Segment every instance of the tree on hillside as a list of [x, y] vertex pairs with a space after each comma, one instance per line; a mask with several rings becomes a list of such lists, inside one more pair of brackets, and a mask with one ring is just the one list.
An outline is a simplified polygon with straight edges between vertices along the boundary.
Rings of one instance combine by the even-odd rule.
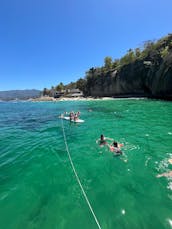
[[152, 42], [154, 41], [149, 40], [147, 41], [145, 41], [144, 44], [144, 50], [142, 52], [140, 58], [141, 56], [141, 59], [147, 58], [151, 58], [151, 56], [155, 56], [156, 54], [157, 53], [158, 53], [157, 47], [157, 43]]
[[135, 54], [136, 58], [139, 58], [141, 54], [141, 52], [140, 48], [136, 48], [135, 50]]
[[104, 66], [106, 70], [111, 70], [112, 66], [112, 58], [108, 56], [106, 58], [105, 56], [104, 62]]
[[76, 82], [71, 82], [64, 87], [67, 89], [75, 89], [76, 87]]
[[89, 78], [93, 78], [95, 76], [96, 68], [93, 67], [89, 69], [86, 73], [86, 78], [88, 81]]
[[56, 91], [60, 91], [64, 90], [64, 86], [62, 82], [60, 82], [55, 88]]
[[84, 91], [86, 82], [86, 80], [81, 78], [76, 82], [76, 86], [79, 90]]
[[43, 96], [49, 95], [50, 91], [46, 88], [44, 88], [43, 91]]
[[118, 69], [120, 65], [120, 60], [119, 59], [115, 59], [113, 63], [112, 64], [112, 68], [114, 69]]
[[161, 49], [161, 53], [160, 53], [162, 58], [164, 58], [168, 55], [169, 51], [169, 47], [167, 45], [162, 51]]
[[133, 50], [131, 49], [129, 49], [126, 55], [123, 56], [120, 60], [120, 64], [121, 66], [126, 65], [133, 62], [135, 59], [135, 54]]
[[54, 96], [55, 87], [53, 86], [51, 86], [51, 89], [49, 91], [49, 96], [52, 96], [50, 97]]

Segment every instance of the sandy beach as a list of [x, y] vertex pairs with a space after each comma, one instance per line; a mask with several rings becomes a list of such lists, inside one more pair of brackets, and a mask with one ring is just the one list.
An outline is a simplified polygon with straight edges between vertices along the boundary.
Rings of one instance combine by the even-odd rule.
[[96, 98], [92, 97], [59, 97], [61, 98], [47, 97], [45, 96], [44, 98], [43, 96], [35, 99], [31, 99], [31, 101], [35, 102], [46, 101], [51, 101], [55, 102], [64, 101], [84, 101], [99, 100], [111, 100], [115, 98], [109, 97]]

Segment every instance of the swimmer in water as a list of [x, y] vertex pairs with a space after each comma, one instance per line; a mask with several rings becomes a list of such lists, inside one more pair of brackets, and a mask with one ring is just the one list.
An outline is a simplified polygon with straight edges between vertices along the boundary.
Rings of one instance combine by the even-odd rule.
[[163, 177], [172, 177], [172, 171], [168, 172], [160, 174], [159, 173], [156, 177], [158, 178]]
[[74, 112], [72, 112], [74, 111], [70, 112], [69, 117], [70, 117], [70, 121], [74, 120]]
[[122, 155], [121, 146], [123, 146], [123, 144], [119, 144], [115, 141], [110, 145], [108, 145], [110, 151], [114, 153], [114, 155]]
[[[170, 172], [164, 172], [166, 173], [159, 174], [156, 176], [157, 178], [164, 177], [172, 177], [172, 171], [168, 171]], [[172, 159], [168, 159], [168, 161], [171, 165], [172, 163]]]
[[101, 133], [100, 139], [99, 139], [95, 142], [97, 143], [101, 146], [106, 145], [108, 144], [106, 140], [113, 140], [111, 139], [106, 137], [102, 134]]
[[74, 116], [74, 121], [77, 121], [78, 119], [79, 118], [77, 113], [75, 113]]
[[168, 159], [168, 161], [171, 165], [172, 163], [172, 159]]

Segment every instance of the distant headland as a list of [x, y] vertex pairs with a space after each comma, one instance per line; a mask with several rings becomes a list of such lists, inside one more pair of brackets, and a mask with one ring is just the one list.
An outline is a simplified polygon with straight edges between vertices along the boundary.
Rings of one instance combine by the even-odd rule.
[[40, 97], [41, 93], [41, 91], [39, 90], [34, 89], [30, 90], [14, 90], [4, 91], [0, 91], [0, 100], [4, 101], [19, 100], [27, 100], [32, 98], [36, 98]]

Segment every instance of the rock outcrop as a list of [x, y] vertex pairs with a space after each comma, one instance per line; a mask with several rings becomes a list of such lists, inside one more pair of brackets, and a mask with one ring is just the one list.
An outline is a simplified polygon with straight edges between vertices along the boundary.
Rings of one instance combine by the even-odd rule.
[[[159, 48], [150, 51], [148, 55], [143, 58], [139, 58], [132, 62], [128, 64], [123, 65], [119, 70], [114, 69], [108, 71], [104, 74], [95, 75], [95, 72], [91, 80], [89, 77], [89, 86], [87, 87], [87, 91], [88, 95], [97, 97], [110, 96], [119, 96], [123, 97], [136, 96], [143, 96], [164, 99], [172, 100], [172, 34], [165, 39], [160, 41], [155, 45]], [[162, 51], [166, 48], [168, 48], [166, 55], [162, 56]]]

